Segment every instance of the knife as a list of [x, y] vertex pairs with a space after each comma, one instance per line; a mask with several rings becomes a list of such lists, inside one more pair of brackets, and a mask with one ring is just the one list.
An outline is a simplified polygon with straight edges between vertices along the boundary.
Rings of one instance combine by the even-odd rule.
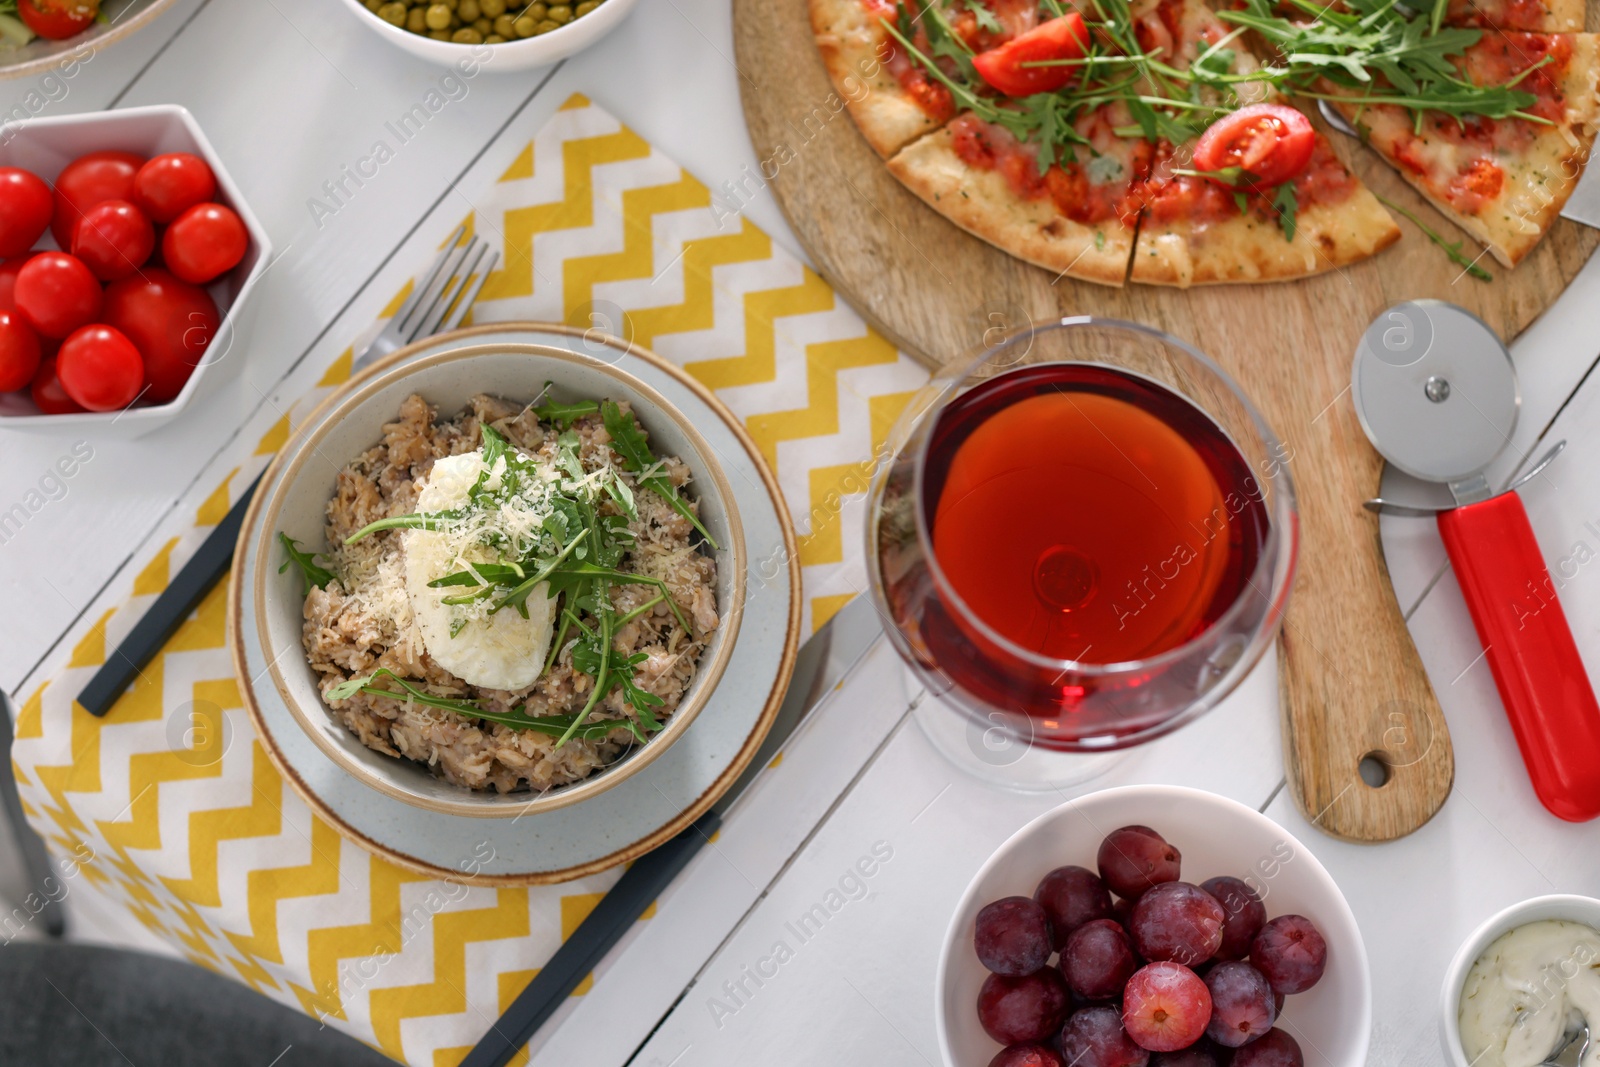
[[800, 647], [791, 681], [772, 727], [751, 762], [724, 795], [689, 828], [634, 863], [463, 1060], [459, 1067], [503, 1067], [532, 1037], [718, 830], [725, 815], [789, 740], [797, 726], [846, 679], [884, 634], [870, 595], [858, 595]]

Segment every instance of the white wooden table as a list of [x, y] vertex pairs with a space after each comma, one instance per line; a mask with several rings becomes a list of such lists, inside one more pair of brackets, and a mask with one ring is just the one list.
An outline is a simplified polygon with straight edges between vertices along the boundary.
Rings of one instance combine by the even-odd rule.
[[[283, 255], [262, 285], [257, 329], [213, 372], [185, 419], [138, 442], [91, 441], [94, 457], [17, 531], [0, 531], [0, 686], [25, 692], [92, 598], [121, 573], [176, 498], [403, 241], [511, 117], [540, 119], [576, 90], [593, 97], [715, 189], [756, 163], [742, 122], [727, 0], [649, 0], [613, 38], [550, 72], [482, 76], [348, 204], [318, 226], [306, 202], [441, 74], [387, 47], [330, 0], [181, 0], [167, 17], [84, 66], [46, 106], [46, 114], [175, 101], [194, 111]], [[534, 1064], [938, 1064], [932, 971], [948, 913], [976, 867], [1011, 832], [1063, 798], [1004, 794], [966, 777], [933, 751], [916, 721], [933, 710], [907, 692], [895, 657], [883, 643], [787, 748], [788, 773], [762, 781], [634, 935], [601, 966], [594, 985], [539, 1036]], [[1275, 670], [1268, 662], [1212, 716], [1132, 754], [1090, 787], [1160, 780], [1211, 789], [1260, 808], [1304, 839], [1339, 880], [1361, 923], [1373, 969], [1376, 1025], [1372, 1064], [1442, 1064], [1436, 1036], [1438, 983], [1459, 941], [1488, 913], [1526, 896], [1558, 891], [1600, 893], [1600, 827], [1563, 825], [1537, 806], [1432, 523], [1386, 519], [1385, 542], [1396, 587], [1452, 727], [1457, 763], [1456, 791], [1434, 822], [1404, 841], [1369, 848], [1338, 843], [1307, 825], [1283, 791]], [[1592, 310], [1600, 300], [1600, 262], [1515, 346], [1525, 399], [1517, 446], [1528, 450], [1554, 420], [1570, 451], [1524, 493], [1548, 560], [1574, 560], [1561, 594], [1593, 678], [1600, 667], [1600, 383], [1578, 389], [1599, 350]], [[727, 991], [768, 954], [787, 921], [810, 908], [873, 846], [891, 852], [867, 886], [761, 985]], [[0, 432], [0, 512], [24, 498], [75, 440]], [[744, 209], [755, 224], [795, 247], [774, 202], [763, 192]], [[148, 945], [148, 934], [102, 913], [91, 925], [97, 936]], [[0, 82], [0, 109], [10, 112], [37, 85]], [[860, 524], [859, 501], [845, 519]]]

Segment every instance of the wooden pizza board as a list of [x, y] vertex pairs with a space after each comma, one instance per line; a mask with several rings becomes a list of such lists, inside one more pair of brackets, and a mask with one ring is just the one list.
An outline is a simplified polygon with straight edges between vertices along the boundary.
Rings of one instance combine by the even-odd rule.
[[[1510, 340], [1561, 293], [1600, 240], [1596, 231], [1562, 220], [1515, 271], [1483, 257], [1495, 280], [1486, 284], [1467, 276], [1407, 220], [1401, 242], [1364, 263], [1301, 282], [1176, 290], [1139, 286], [1118, 289], [1063, 279], [1013, 258], [958, 229], [901, 187], [855, 129], [813, 46], [805, 0], [734, 0], [736, 60], [747, 121], [763, 174], [817, 270], [884, 335], [931, 366], [972, 354], [988, 330], [1075, 313], [1131, 319], [1161, 328], [1200, 347], [1241, 382], [1290, 451], [1301, 526], [1299, 568], [1279, 647], [1285, 761], [1290, 789], [1306, 818], [1329, 834], [1352, 841], [1385, 842], [1417, 830], [1442, 806], [1451, 788], [1455, 766], [1445, 720], [1395, 600], [1382, 555], [1376, 519], [1360, 503], [1377, 494], [1383, 463], [1362, 434], [1349, 395], [1351, 364], [1359, 335], [1379, 311], [1402, 300], [1434, 296], [1469, 308]], [[1346, 137], [1329, 134], [1342, 158], [1379, 194], [1408, 208], [1450, 241], [1461, 235], [1377, 158]], [[1370, 755], [1387, 767], [1387, 782], [1370, 787], [1357, 768]]]

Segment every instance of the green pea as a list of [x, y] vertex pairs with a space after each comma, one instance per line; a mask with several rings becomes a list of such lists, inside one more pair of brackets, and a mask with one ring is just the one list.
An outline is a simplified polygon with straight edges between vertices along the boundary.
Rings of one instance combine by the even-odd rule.
[[425, 10], [421, 7], [413, 7], [407, 12], [406, 21], [406, 29], [413, 33], [420, 34], [426, 34], [428, 28], [425, 19]]
[[479, 0], [479, 4], [483, 14], [492, 19], [497, 19], [506, 14], [507, 10], [506, 0]]
[[432, 30], [439, 31], [447, 29], [450, 25], [453, 17], [453, 13], [448, 6], [441, 2], [435, 2], [426, 9], [425, 16], [426, 25]]
[[541, 35], [561, 28], [561, 24], [551, 19], [546, 19], [538, 24], [535, 30], [535, 35]]
[[590, 13], [600, 6], [600, 0], [584, 0], [584, 2], [579, 3], [574, 10], [574, 18], [580, 18]]
[[471, 27], [463, 27], [456, 30], [450, 39], [453, 43], [464, 44], [478, 44], [483, 43], [483, 37], [477, 30]]
[[460, 0], [457, 9], [457, 15], [463, 23], [473, 23], [480, 17], [480, 9], [478, 0]]
[[378, 16], [385, 21], [397, 26], [403, 25], [406, 18], [406, 9], [403, 4], [396, 2], [385, 2], [378, 10]]
[[486, 44], [493, 44], [506, 43], [507, 38], [499, 34], [490, 34], [485, 39]]
[[508, 39], [515, 35], [515, 20], [509, 14], [502, 14], [494, 18], [493, 29], [495, 35]]
[[573, 18], [572, 7], [567, 4], [555, 4], [548, 8], [547, 18], [559, 24], [569, 23]]
[[517, 36], [523, 38], [531, 37], [535, 34], [537, 22], [529, 16], [525, 15], [514, 20], [514, 30]]

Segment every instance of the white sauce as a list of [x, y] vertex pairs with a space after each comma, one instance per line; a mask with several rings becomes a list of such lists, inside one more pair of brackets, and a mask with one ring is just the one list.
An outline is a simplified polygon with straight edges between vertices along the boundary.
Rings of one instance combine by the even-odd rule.
[[[444, 597], [461, 594], [461, 588], [430, 589], [428, 582], [460, 570], [468, 563], [494, 562], [488, 551], [473, 542], [472, 523], [463, 523], [461, 530], [406, 530], [403, 535], [406, 589], [410, 606], [427, 652], [444, 669], [469, 684], [489, 689], [518, 690], [533, 684], [542, 670], [554, 630], [554, 602], [548, 595], [548, 583], [537, 585], [526, 601], [528, 619], [510, 608], [486, 615], [486, 604], [463, 606], [443, 604]], [[468, 492], [485, 468], [481, 454], [473, 452], [437, 459], [422, 487], [416, 504], [419, 512], [452, 511], [468, 503]], [[492, 490], [499, 487], [505, 464], [501, 459], [485, 485]]]
[[1549, 920], [1525, 924], [1499, 937], [1475, 961], [1464, 982], [1458, 1016], [1462, 1050], [1473, 1067], [1536, 1067], [1547, 1060], [1562, 1044], [1566, 1034], [1588, 1024], [1596, 1039], [1591, 1042], [1582, 1062], [1583, 1067], [1600, 1067], [1600, 931], [1580, 923]]

